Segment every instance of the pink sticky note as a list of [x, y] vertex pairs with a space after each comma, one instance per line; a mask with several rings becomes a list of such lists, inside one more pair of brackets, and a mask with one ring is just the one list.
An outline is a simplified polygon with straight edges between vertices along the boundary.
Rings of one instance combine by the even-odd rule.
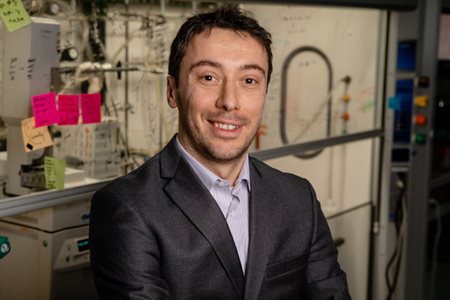
[[60, 94], [58, 97], [58, 106], [59, 120], [58, 125], [77, 125], [79, 117], [79, 95]]
[[95, 123], [99, 123], [101, 120], [101, 96], [100, 92], [95, 94], [81, 94], [80, 97], [82, 116], [82, 123], [84, 124]]
[[35, 127], [47, 126], [52, 125], [58, 122], [59, 117], [56, 108], [55, 95], [52, 91], [51, 93], [49, 93], [32, 96], [32, 105], [34, 114], [35, 122]]

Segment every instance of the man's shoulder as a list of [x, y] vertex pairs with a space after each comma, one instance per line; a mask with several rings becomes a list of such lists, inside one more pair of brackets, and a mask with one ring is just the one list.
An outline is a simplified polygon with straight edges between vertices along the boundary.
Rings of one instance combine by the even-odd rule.
[[264, 181], [268, 181], [278, 185], [292, 184], [299, 185], [310, 185], [308, 180], [303, 177], [277, 169], [260, 160], [250, 156], [250, 163], [254, 168], [258, 174]]
[[154, 180], [160, 178], [160, 160], [159, 155], [155, 155], [155, 156], [151, 158], [138, 167], [127, 174], [118, 177], [114, 179], [102, 188], [103, 191], [109, 190], [110, 191], [120, 191], [124, 192], [130, 190], [138, 190], [147, 186], [149, 182]]
[[304, 214], [312, 211], [316, 195], [314, 189], [308, 180], [300, 176], [290, 173], [284, 172], [269, 165], [257, 159], [252, 158], [250, 163], [253, 169], [253, 173], [251, 174], [252, 188], [266, 195], [265, 199], [271, 203], [273, 210], [276, 206], [280, 211], [284, 211], [286, 207], [290, 207], [297, 217], [300, 212]]

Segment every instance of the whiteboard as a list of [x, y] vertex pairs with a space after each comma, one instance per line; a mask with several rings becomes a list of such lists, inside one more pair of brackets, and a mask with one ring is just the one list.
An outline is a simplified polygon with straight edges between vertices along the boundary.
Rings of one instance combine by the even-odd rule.
[[[273, 44], [274, 68], [268, 93], [263, 121], [265, 134], [260, 139], [261, 149], [277, 147], [287, 143], [281, 139], [281, 127], [285, 127], [285, 133], [289, 144], [295, 144], [324, 138], [374, 129], [375, 123], [375, 106], [382, 101], [377, 94], [377, 79], [380, 63], [378, 59], [383, 32], [381, 32], [382, 12], [378, 10], [366, 9], [301, 6], [251, 4], [242, 7], [248, 11], [272, 34]], [[284, 125], [280, 123], [281, 116], [280, 112], [283, 86], [285, 90], [286, 115]], [[300, 49], [304, 49], [293, 56], [286, 69], [286, 58]], [[347, 84], [342, 80], [347, 76], [352, 80]], [[346, 122], [342, 118], [345, 112], [349, 118]], [[350, 100], [346, 102], [342, 100], [345, 95]], [[283, 72], [287, 73], [283, 81]]]

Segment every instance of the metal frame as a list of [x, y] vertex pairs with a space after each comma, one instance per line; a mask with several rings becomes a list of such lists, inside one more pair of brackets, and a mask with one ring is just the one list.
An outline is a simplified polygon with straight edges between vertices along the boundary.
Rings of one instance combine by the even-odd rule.
[[431, 84], [427, 87], [416, 86], [415, 95], [428, 95], [429, 103], [427, 107], [421, 108], [415, 107], [412, 113], [425, 113], [428, 117], [427, 125], [423, 127], [413, 125], [412, 133], [422, 133], [427, 135], [427, 140], [425, 144], [413, 144], [409, 175], [408, 202], [408, 221], [406, 243], [404, 299], [412, 300], [426, 299], [425, 288], [425, 273], [427, 225], [430, 184], [431, 148], [433, 116], [433, 107], [432, 102], [436, 94], [437, 60], [437, 49], [439, 37], [439, 19], [441, 8], [441, 0], [421, 0], [418, 7], [419, 15], [419, 22], [417, 62], [417, 76], [428, 76]]
[[[393, 113], [384, 102], [381, 114], [383, 122], [382, 127], [385, 134], [378, 142], [380, 143], [377, 148], [380, 152], [379, 162], [373, 162], [378, 164], [378, 169], [373, 171], [379, 175], [374, 178], [373, 205], [373, 222], [371, 246], [371, 263], [369, 271], [369, 287], [367, 295], [367, 299], [384, 299], [386, 294], [386, 286], [384, 278], [384, 272], [387, 261], [386, 257], [390, 247], [389, 238], [389, 202], [391, 170], [391, 155], [393, 124]], [[397, 47], [396, 47], [398, 23], [398, 14], [395, 12], [389, 12], [386, 31], [387, 35], [385, 43], [385, 63], [383, 77], [383, 81], [379, 83], [384, 86], [383, 99], [387, 99], [391, 96], [395, 95], [395, 72]]]
[[414, 10], [417, 6], [419, 0], [333, 0], [279, 0], [281, 1], [265, 0], [243, 1], [235, 0], [235, 2], [252, 2], [281, 4], [308, 5], [317, 5], [340, 6], [354, 7], [373, 8], [391, 10]]
[[251, 153], [250, 155], [261, 160], [265, 160], [279, 157], [291, 155], [295, 155], [306, 151], [322, 149], [328, 147], [357, 141], [365, 139], [381, 137], [384, 135], [384, 131], [381, 129], [375, 129], [373, 130], [340, 136], [326, 138], [314, 141], [299, 144], [289, 145], [267, 150], [263, 150], [256, 152]]
[[56, 190], [51, 190], [15, 197], [3, 199], [0, 200], [0, 219], [6, 217], [41, 209], [54, 206], [91, 198], [95, 191], [96, 191], [105, 185], [109, 180], [96, 183], [90, 184], [58, 191]]

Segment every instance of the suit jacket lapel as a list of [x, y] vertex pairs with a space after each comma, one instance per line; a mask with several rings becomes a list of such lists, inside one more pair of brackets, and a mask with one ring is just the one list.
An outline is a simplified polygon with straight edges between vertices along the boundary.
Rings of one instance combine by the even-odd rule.
[[161, 173], [163, 177], [172, 178], [164, 189], [174, 202], [180, 208], [193, 224], [209, 242], [233, 284], [240, 299], [243, 299], [244, 285], [244, 277], [237, 252], [234, 242], [226, 222], [218, 206], [215, 201], [185, 160], [181, 157], [173, 139], [168, 146], [161, 154]]
[[258, 296], [265, 273], [265, 269], [267, 264], [267, 254], [268, 246], [271, 240], [271, 232], [270, 223], [271, 213], [270, 199], [272, 198], [270, 189], [267, 189], [267, 185], [262, 183], [262, 177], [255, 167], [253, 163], [250, 164], [251, 180], [251, 191], [249, 223], [249, 246], [245, 285], [245, 300], [256, 300]]

